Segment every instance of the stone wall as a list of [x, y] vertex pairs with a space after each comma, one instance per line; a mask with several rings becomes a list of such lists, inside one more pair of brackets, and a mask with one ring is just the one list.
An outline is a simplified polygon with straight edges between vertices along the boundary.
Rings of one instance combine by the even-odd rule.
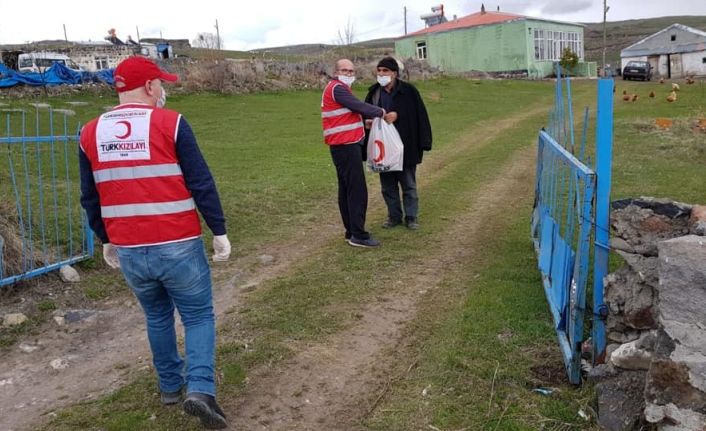
[[[294, 62], [283, 60], [243, 59], [226, 59], [196, 60], [184, 58], [177, 58], [167, 61], [158, 61], [161, 67], [180, 76], [179, 82], [168, 87], [175, 92], [196, 92], [209, 91], [232, 94], [307, 88], [323, 88], [328, 80], [327, 74], [332, 73], [332, 61], [310, 61]], [[105, 84], [80, 84], [42, 88], [17, 86], [8, 89], [0, 88], [0, 98], [31, 97], [46, 95], [66, 94], [87, 91], [96, 91], [96, 87], [101, 87], [110, 92], [110, 87]], [[399, 75], [404, 79], [414, 82], [441, 76], [441, 72], [424, 62], [409, 60]], [[365, 79], [368, 84], [373, 84], [375, 77], [376, 64], [379, 58], [355, 61], [359, 79]], [[113, 56], [111, 61], [116, 62], [119, 57]], [[356, 86], [364, 85], [357, 82]]]
[[624, 258], [625, 264], [617, 271], [608, 275], [604, 281], [604, 297], [609, 310], [606, 326], [608, 343], [606, 363], [593, 369], [588, 377], [595, 381], [598, 395], [599, 421], [606, 430], [635, 430], [652, 428], [667, 431], [706, 431], [706, 236], [706, 207], [650, 198], [641, 198], [614, 202], [611, 220], [614, 236], [611, 240], [611, 247]]

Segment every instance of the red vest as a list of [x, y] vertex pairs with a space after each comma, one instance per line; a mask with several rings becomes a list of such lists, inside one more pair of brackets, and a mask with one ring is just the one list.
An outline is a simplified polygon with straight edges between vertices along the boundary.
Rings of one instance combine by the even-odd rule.
[[101, 213], [110, 242], [119, 246], [153, 245], [184, 240], [198, 237], [201, 233], [200, 221], [190, 192], [186, 187], [176, 153], [175, 142], [180, 115], [176, 112], [140, 104], [124, 104], [86, 124], [81, 133], [80, 144], [90, 163], [100, 200]]
[[340, 81], [334, 79], [329, 81], [322, 95], [321, 111], [325, 143], [329, 145], [340, 145], [356, 143], [363, 139], [365, 133], [361, 115], [352, 111], [335, 101], [333, 93], [335, 86], [339, 85], [343, 86], [346, 90], [350, 91], [348, 87]]

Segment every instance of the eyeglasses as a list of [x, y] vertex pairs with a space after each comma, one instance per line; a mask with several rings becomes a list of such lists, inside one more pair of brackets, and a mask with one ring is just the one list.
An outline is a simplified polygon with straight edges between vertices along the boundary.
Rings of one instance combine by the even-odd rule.
[[346, 73], [354, 74], [355, 72], [355, 70], [353, 69], [338, 69], [339, 72]]

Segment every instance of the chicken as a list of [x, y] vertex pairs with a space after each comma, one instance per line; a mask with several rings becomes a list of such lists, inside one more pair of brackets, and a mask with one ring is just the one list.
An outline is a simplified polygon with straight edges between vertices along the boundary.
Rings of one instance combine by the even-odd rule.
[[695, 82], [693, 78], [689, 76], [687, 76], [686, 79], [686, 84], [689, 85], [693, 84]]
[[623, 90], [622, 94], [625, 95], [627, 95], [627, 93], [628, 95], [627, 90]]
[[626, 101], [630, 101], [631, 99], [631, 95], [627, 94], [624, 94], [623, 96], [623, 100]]
[[651, 98], [654, 98], [655, 96], [655, 95], [654, 91], [650, 91], [649, 95], [647, 95]]
[[660, 78], [659, 83], [662, 84], [665, 82], [664, 78]]
[[681, 90], [680, 89], [679, 84], [675, 83], [670, 84], [672, 85], [672, 90], [673, 92]]
[[632, 94], [631, 97], [632, 102], [634, 102], [638, 100], [639, 96], [636, 94]]
[[677, 95], [675, 91], [673, 91], [667, 96], [666, 100], [671, 103], [677, 100]]

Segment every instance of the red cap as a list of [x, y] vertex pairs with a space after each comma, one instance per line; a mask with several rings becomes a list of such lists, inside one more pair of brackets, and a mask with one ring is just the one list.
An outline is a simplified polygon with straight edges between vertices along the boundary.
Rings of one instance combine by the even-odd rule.
[[161, 70], [154, 62], [144, 57], [138, 56], [132, 56], [122, 61], [116, 68], [113, 75], [117, 92], [129, 91], [140, 87], [150, 80], [159, 79], [172, 82], [178, 81], [178, 76]]

